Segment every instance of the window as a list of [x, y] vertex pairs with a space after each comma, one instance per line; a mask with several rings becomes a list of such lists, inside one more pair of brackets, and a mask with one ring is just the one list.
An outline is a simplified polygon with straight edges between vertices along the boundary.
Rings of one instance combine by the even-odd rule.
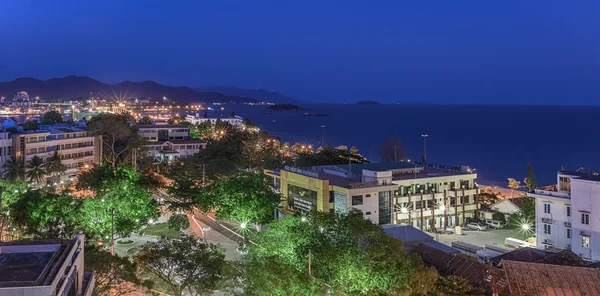
[[566, 210], [567, 208], [567, 217], [571, 217], [571, 207], [569, 206], [567, 206]]
[[544, 224], [544, 233], [547, 234], [551, 234], [551, 225], [548, 224]]
[[585, 225], [589, 225], [589, 214], [587, 213], [582, 213], [581, 218], [581, 223]]
[[548, 204], [544, 204], [544, 213], [550, 213], [550, 206], [552, 205]]
[[354, 195], [356, 196], [352, 196], [352, 204], [353, 206], [358, 205], [362, 205], [363, 203], [363, 196], [361, 195]]
[[371, 212], [366, 212], [365, 215], [371, 215]]
[[589, 248], [590, 246], [590, 237], [584, 236], [582, 236], [582, 241], [581, 246], [584, 248]]
[[334, 203], [335, 198], [334, 197], [334, 192], [332, 191], [330, 191], [329, 198], [329, 203]]
[[571, 228], [567, 228], [566, 230], [567, 230], [566, 234], [568, 239], [572, 238], [572, 232]]

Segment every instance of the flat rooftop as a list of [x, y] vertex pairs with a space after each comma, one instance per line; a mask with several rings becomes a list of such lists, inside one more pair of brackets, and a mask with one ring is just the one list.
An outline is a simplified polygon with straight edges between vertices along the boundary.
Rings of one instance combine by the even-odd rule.
[[87, 131], [87, 128], [73, 124], [56, 124], [52, 125], [40, 125], [38, 129], [34, 132], [35, 131], [24, 131], [17, 134], [30, 134], [49, 133], [53, 135], [68, 133], [83, 132]]
[[578, 179], [593, 181], [600, 182], [600, 175], [598, 172], [588, 171], [559, 171], [558, 173], [561, 175], [565, 175], [576, 176], [578, 177]]
[[154, 124], [152, 125], [137, 125], [137, 128], [140, 129], [156, 129], [175, 128], [188, 128], [188, 126], [181, 124]]
[[0, 287], [16, 287], [49, 285], [55, 273], [55, 268], [59, 267], [64, 259], [63, 254], [72, 248], [76, 241], [74, 240], [67, 241], [55, 240], [45, 240], [41, 241], [28, 241], [6, 242], [2, 243], [0, 250]]
[[396, 174], [392, 175], [392, 180], [395, 181], [416, 179], [431, 178], [451, 176], [476, 174], [473, 172], [466, 172], [455, 170], [436, 169], [432, 168], [425, 168], [424, 170], [418, 171], [416, 175], [414, 173]]
[[346, 170], [350, 170], [350, 169], [354, 172], [362, 172], [362, 170], [377, 171], [390, 171], [402, 169], [414, 169], [416, 166], [419, 170], [422, 167], [409, 162], [390, 162], [388, 163], [370, 163], [356, 164], [348, 165], [350, 164], [333, 165], [339, 168]]

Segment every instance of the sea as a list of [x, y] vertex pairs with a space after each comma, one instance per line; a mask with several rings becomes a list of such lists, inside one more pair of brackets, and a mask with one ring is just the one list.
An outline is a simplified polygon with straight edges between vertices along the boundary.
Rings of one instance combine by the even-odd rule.
[[[271, 111], [260, 105], [234, 105], [214, 106], [215, 111], [209, 111], [209, 116], [228, 116], [232, 111], [256, 123], [271, 135], [280, 137], [282, 142], [311, 144], [315, 147], [321, 146], [323, 142], [328, 142], [333, 146], [345, 145], [349, 147], [356, 146], [362, 155], [374, 162], [380, 161], [380, 146], [390, 137], [399, 137], [403, 142], [407, 159], [420, 160], [424, 150], [423, 134], [427, 134], [427, 158], [429, 163], [452, 165], [466, 165], [476, 169], [480, 184], [507, 185], [507, 177], [523, 181], [526, 175], [527, 164], [531, 162], [539, 185], [556, 183], [556, 173], [563, 168], [574, 170], [580, 169], [600, 171], [600, 134], [598, 122], [600, 118], [600, 107], [578, 106], [498, 106], [476, 105], [374, 105], [339, 104], [335, 105], [313, 104], [300, 106], [304, 110], [296, 111]], [[305, 112], [314, 115], [305, 117]]]

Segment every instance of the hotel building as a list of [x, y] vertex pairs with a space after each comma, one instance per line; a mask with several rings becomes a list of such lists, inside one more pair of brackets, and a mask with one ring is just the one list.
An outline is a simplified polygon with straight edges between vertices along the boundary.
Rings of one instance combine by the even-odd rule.
[[211, 118], [203, 117], [198, 113], [194, 114], [196, 115], [190, 115], [188, 114], [185, 119], [186, 121], [196, 125], [196, 124], [200, 124], [205, 122], [209, 122], [214, 125], [215, 124], [220, 120], [220, 121], [229, 123], [233, 126], [241, 126], [243, 123], [243, 118], [239, 116], [230, 117], [226, 118]]
[[170, 162], [179, 158], [188, 158], [199, 152], [206, 147], [206, 142], [198, 139], [192, 139], [189, 135], [189, 129], [186, 125], [164, 124], [155, 124], [151, 125], [137, 125], [139, 132], [145, 141], [144, 148], [147, 154], [157, 162], [165, 161]]
[[38, 156], [45, 163], [50, 162], [55, 151], [58, 151], [62, 161], [66, 167], [66, 171], [62, 176], [58, 176], [56, 180], [52, 180], [53, 176], [48, 176], [46, 182], [67, 183], [73, 180], [82, 167], [86, 164], [92, 164], [99, 165], [102, 160], [102, 143], [101, 136], [95, 136], [84, 127], [70, 124], [56, 124], [52, 125], [41, 125], [37, 130], [11, 134], [12, 142], [12, 155], [21, 160], [21, 165], [27, 169], [27, 164], [34, 156]]
[[84, 271], [84, 236], [80, 233], [75, 240], [51, 240], [6, 242], [0, 243], [0, 295], [13, 296], [81, 295], [88, 296], [93, 294], [95, 283], [95, 275], [93, 271]]
[[284, 200], [280, 214], [289, 215], [297, 211], [335, 211], [341, 213], [356, 211], [362, 212], [365, 218], [377, 224], [408, 224], [421, 229], [437, 228], [462, 225], [466, 222], [466, 218], [476, 217], [478, 191], [475, 181], [477, 174], [473, 172], [430, 166], [426, 168], [407, 162], [377, 163], [346, 165], [331, 165], [302, 168], [285, 167], [279, 170], [265, 170], [266, 175], [270, 177], [276, 189], [280, 191]]
[[600, 177], [597, 173], [578, 171], [560, 171], [557, 175], [557, 182], [556, 191], [536, 189], [535, 193], [531, 193], [527, 195], [535, 198], [536, 210], [536, 243], [538, 249], [568, 249], [588, 260], [600, 260]]

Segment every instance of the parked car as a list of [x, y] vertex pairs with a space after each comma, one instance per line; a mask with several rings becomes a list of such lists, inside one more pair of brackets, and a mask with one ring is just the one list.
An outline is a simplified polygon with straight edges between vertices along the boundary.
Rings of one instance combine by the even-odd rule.
[[502, 222], [497, 220], [492, 220], [486, 219], [488, 220], [484, 220], [486, 225], [491, 228], [498, 229], [503, 228], [505, 224], [505, 223]]
[[467, 223], [466, 226], [469, 229], [480, 231], [486, 230], [487, 227], [478, 223], [472, 222], [471, 223]]

